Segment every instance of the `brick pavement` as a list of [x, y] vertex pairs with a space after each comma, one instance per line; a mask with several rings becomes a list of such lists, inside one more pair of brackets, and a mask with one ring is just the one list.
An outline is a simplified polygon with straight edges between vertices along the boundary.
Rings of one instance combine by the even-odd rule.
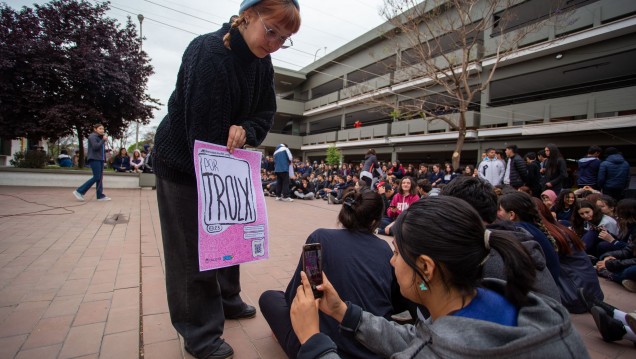
[[[183, 352], [179, 337], [170, 324], [165, 293], [162, 247], [155, 192], [150, 190], [106, 190], [113, 202], [96, 202], [93, 198], [84, 203], [76, 202], [68, 188], [0, 187], [0, 358], [139, 358], [192, 358]], [[338, 207], [320, 200], [283, 203], [267, 198], [270, 229], [270, 260], [242, 265], [243, 299], [254, 306], [264, 289], [285, 289], [298, 261], [301, 246], [308, 234], [318, 227], [335, 227]], [[255, 319], [227, 321], [224, 337], [234, 348], [238, 359], [262, 358], [266, 359], [285, 358], [260, 313]], [[589, 314], [571, 316], [593, 358], [630, 358], [636, 356], [636, 350], [630, 342], [624, 341], [610, 344], [602, 341]], [[624, 309], [634, 309], [636, 296], [613, 283], [601, 281], [608, 302]], [[2, 217], [19, 213], [31, 213], [26, 215]]]

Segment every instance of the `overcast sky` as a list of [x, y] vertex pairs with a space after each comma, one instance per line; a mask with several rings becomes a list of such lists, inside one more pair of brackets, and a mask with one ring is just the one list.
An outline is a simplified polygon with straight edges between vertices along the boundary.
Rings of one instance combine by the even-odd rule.
[[[222, 23], [238, 12], [241, 0], [112, 0], [109, 16], [124, 24], [127, 16], [131, 16], [138, 26], [137, 14], [143, 14], [145, 18], [143, 25], [143, 49], [149, 54], [155, 73], [150, 79], [148, 85], [148, 93], [163, 104], [161, 110], [155, 112], [155, 117], [149, 126], [157, 126], [165, 114], [169, 96], [173, 90], [178, 70], [183, 52], [191, 40], [198, 35], [217, 30]], [[302, 20], [302, 24], [298, 33], [292, 37], [294, 42], [293, 48], [278, 51], [272, 55], [274, 65], [298, 70], [319, 58], [385, 22], [379, 13], [384, 0], [299, 0]], [[44, 4], [48, 1], [3, 0], [15, 10], [25, 6], [32, 7], [33, 3]]]

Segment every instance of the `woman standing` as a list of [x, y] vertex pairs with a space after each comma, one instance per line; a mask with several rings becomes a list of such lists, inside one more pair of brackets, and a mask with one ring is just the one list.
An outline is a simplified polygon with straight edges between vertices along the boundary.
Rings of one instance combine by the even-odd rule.
[[552, 189], [555, 193], [559, 194], [567, 177], [567, 168], [566, 163], [561, 154], [557, 146], [553, 144], [549, 144], [544, 148], [547, 158], [543, 171], [545, 183], [545, 189]]
[[228, 358], [233, 356], [233, 350], [222, 338], [225, 319], [249, 318], [256, 315], [255, 308], [243, 302], [240, 296], [240, 275], [238, 266], [203, 272], [198, 271], [198, 200], [193, 155], [194, 141], [199, 140], [226, 146], [229, 154], [246, 144], [256, 147], [263, 141], [272, 124], [276, 106], [273, 78], [274, 72], [270, 55], [286, 44], [292, 45], [290, 36], [298, 31], [300, 24], [299, 4], [297, 0], [244, 0], [234, 21], [223, 25], [218, 31], [200, 36], [193, 40], [185, 51], [177, 79], [176, 87], [168, 103], [168, 113], [157, 130], [155, 139], [154, 168], [157, 177], [157, 194], [166, 264], [166, 283], [171, 320], [176, 330], [184, 339], [185, 349], [196, 358]]

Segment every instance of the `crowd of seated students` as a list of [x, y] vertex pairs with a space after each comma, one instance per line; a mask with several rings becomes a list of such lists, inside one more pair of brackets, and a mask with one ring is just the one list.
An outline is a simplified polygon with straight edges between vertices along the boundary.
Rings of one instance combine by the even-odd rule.
[[143, 150], [135, 149], [130, 157], [125, 147], [120, 148], [116, 155], [109, 158], [107, 158], [106, 165], [112, 168], [116, 173], [153, 173], [152, 162], [151, 149], [149, 145], [144, 145]]
[[[324, 163], [293, 161], [294, 176], [290, 182], [291, 193], [302, 199], [322, 199], [331, 204], [343, 204], [341, 211], [349, 211], [351, 204], [345, 201], [366, 192], [377, 193], [382, 210], [373, 228], [376, 234], [399, 236], [400, 224], [410, 208], [433, 197], [455, 196], [467, 201], [479, 213], [486, 228], [508, 233], [525, 248], [533, 264], [534, 291], [543, 294], [559, 306], [573, 313], [591, 311], [589, 302], [602, 303], [604, 296], [599, 284], [599, 276], [620, 284], [628, 291], [636, 291], [636, 199], [622, 199], [623, 191], [616, 191], [617, 176], [623, 176], [616, 149], [609, 149], [608, 156], [611, 163], [605, 166], [605, 174], [600, 174], [603, 162], [598, 158], [596, 178], [592, 175], [589, 164], [597, 161], [584, 158], [585, 184], [578, 188], [562, 167], [563, 161], [557, 147], [553, 144], [522, 159], [515, 145], [505, 150], [507, 160], [502, 158], [506, 172], [497, 186], [493, 186], [471, 165], [460, 166], [458, 172], [449, 164], [402, 164], [398, 161], [387, 163], [379, 162], [377, 174], [371, 179], [360, 178], [364, 163], [347, 163], [337, 166]], [[289, 286], [285, 296], [287, 312], [291, 311], [286, 333], [294, 337], [294, 356], [307, 357], [303, 347], [309, 339], [312, 352], [324, 344], [324, 337], [303, 333], [301, 338], [294, 323], [295, 289]], [[604, 339], [631, 339], [629, 326], [624, 319], [620, 325], [605, 317], [597, 309], [592, 313]], [[491, 254], [481, 264], [480, 270], [484, 278], [506, 279], [508, 265], [503, 258], [506, 254], [491, 250]], [[275, 180], [268, 169], [269, 161], [266, 157], [262, 171], [264, 193], [268, 192]], [[348, 346], [342, 332], [324, 331], [320, 324], [320, 331], [331, 337], [340, 352], [342, 345]], [[405, 295], [421, 308], [417, 320], [430, 324], [429, 307]], [[454, 205], [444, 200], [436, 204], [452, 219]], [[527, 166], [535, 167], [537, 184], [527, 183]], [[355, 326], [353, 340], [359, 340], [368, 349], [377, 354], [384, 355], [362, 338], [357, 338]], [[302, 289], [301, 278], [297, 269], [291, 284]], [[333, 295], [341, 290], [332, 283], [333, 287], [325, 286], [326, 295]], [[592, 146], [587, 157], [599, 157], [598, 147]], [[321, 318], [327, 318], [333, 314], [321, 306]], [[616, 332], [628, 334], [608, 335], [610, 326]], [[593, 180], [605, 176], [604, 182]], [[494, 156], [488, 161], [499, 161]], [[360, 326], [366, 320], [364, 314]], [[431, 233], [425, 232], [428, 239]]]

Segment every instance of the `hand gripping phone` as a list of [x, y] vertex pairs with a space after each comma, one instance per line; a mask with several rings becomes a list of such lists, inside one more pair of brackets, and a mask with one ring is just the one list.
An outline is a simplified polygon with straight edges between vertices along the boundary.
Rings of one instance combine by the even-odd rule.
[[303, 247], [302, 261], [303, 269], [307, 276], [315, 298], [320, 298], [324, 295], [322, 292], [316, 289], [316, 286], [323, 283], [322, 276], [322, 252], [320, 243], [305, 244]]

